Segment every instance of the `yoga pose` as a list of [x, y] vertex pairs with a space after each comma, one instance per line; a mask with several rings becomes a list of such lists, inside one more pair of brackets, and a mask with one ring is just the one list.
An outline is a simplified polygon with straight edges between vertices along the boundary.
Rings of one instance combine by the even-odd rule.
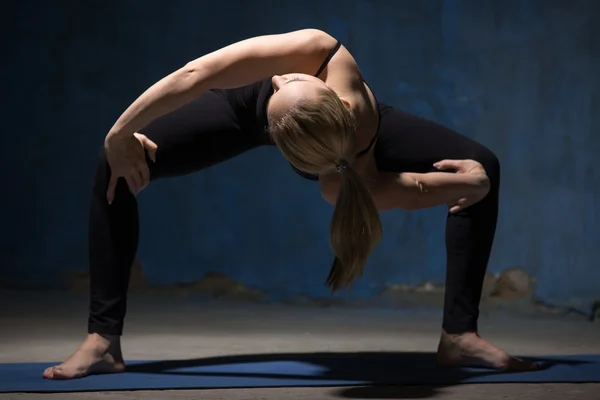
[[316, 181], [324, 199], [335, 206], [331, 224], [330, 240], [335, 260], [326, 282], [334, 291], [350, 284], [361, 272], [370, 253], [382, 235], [378, 210], [397, 208], [412, 210], [448, 204], [446, 231], [447, 271], [443, 320], [438, 352], [438, 364], [449, 367], [476, 363], [499, 369], [522, 370], [536, 369], [533, 363], [513, 357], [479, 337], [477, 324], [482, 285], [496, 229], [500, 173], [498, 158], [485, 147], [449, 129], [378, 102], [348, 50], [334, 38], [320, 30], [306, 29], [282, 34], [260, 36], [237, 42], [194, 60], [154, 84], [130, 105], [107, 134], [97, 167], [90, 209], [90, 304], [87, 340], [63, 364], [45, 370], [43, 376], [49, 379], [71, 379], [94, 373], [122, 372], [125, 367], [120, 344], [125, 315], [130, 270], [137, 251], [139, 226], [136, 196], [152, 180], [196, 172], [262, 145], [275, 145], [299, 176]]

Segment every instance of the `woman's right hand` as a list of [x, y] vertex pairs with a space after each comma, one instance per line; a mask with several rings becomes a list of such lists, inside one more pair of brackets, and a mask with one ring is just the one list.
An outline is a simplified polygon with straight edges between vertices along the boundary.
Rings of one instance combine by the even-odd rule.
[[156, 155], [157, 145], [145, 136], [136, 132], [133, 136], [114, 134], [109, 133], [105, 140], [105, 150], [107, 158], [111, 171], [111, 175], [107, 192], [107, 200], [110, 205], [113, 201], [115, 196], [115, 189], [119, 178], [124, 178], [131, 193], [135, 196], [148, 185], [150, 178], [150, 174], [145, 155], [147, 150], [150, 158], [154, 163]]

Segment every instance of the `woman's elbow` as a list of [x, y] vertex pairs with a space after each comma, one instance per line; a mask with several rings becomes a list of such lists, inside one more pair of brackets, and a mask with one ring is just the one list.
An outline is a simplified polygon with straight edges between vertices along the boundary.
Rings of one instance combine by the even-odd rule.
[[205, 90], [211, 87], [214, 83], [213, 81], [215, 68], [210, 66], [204, 59], [200, 59], [189, 62], [174, 72], [170, 76], [172, 84], [182, 90]]

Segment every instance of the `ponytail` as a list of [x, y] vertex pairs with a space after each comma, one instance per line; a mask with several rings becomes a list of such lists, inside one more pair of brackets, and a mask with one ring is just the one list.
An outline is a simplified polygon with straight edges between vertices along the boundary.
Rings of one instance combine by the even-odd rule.
[[351, 155], [355, 151], [356, 131], [356, 122], [352, 112], [332, 89], [322, 89], [315, 98], [304, 98], [282, 114], [268, 114], [270, 137], [286, 158], [298, 171], [318, 175], [324, 172], [330, 172], [333, 165], [341, 175], [341, 185], [330, 228], [330, 244], [336, 257], [326, 282], [334, 292], [345, 286], [349, 286], [357, 276], [361, 275], [371, 251], [382, 237], [382, 227], [378, 212], [369, 191], [362, 178], [348, 166], [348, 162], [340, 161], [346, 155]]
[[335, 255], [335, 259], [326, 282], [327, 286], [331, 287], [333, 292], [351, 284], [355, 278], [361, 276], [368, 258], [373, 249], [382, 237], [382, 224], [377, 210], [366, 185], [361, 177], [344, 162], [336, 167], [341, 176], [341, 186], [330, 227], [330, 244]]

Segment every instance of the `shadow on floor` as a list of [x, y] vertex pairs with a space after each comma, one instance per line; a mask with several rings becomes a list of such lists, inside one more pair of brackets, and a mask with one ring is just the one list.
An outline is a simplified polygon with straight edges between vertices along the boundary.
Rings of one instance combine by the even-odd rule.
[[333, 390], [330, 394], [330, 396], [351, 399], [421, 399], [439, 397], [445, 386], [363, 386], [361, 387], [353, 387]]
[[[452, 369], [436, 367], [435, 353], [417, 352], [373, 352], [339, 353], [283, 353], [228, 356], [194, 359], [141, 362], [127, 366], [127, 372], [147, 373], [186, 376], [208, 376], [275, 379], [281, 380], [284, 387], [286, 380], [311, 380], [311, 386], [329, 386], [326, 381], [344, 381], [354, 387], [337, 390], [333, 393], [339, 397], [369, 399], [379, 398], [390, 399], [434, 397], [442, 387], [464, 383], [475, 378], [489, 378], [506, 373], [489, 369], [476, 368]], [[261, 372], [259, 367], [253, 369], [252, 364], [265, 363], [271, 362], [288, 362], [298, 366], [275, 372]], [[557, 364], [579, 365], [587, 361], [534, 358], [527, 358], [537, 362], [546, 370]], [[512, 374], [512, 379], [502, 381], [527, 382], [529, 374], [536, 374], [541, 372]], [[561, 381], [558, 376], [551, 381]], [[226, 366], [231, 366], [232, 370], [228, 371]], [[239, 365], [244, 365], [242, 373]], [[201, 368], [210, 367], [211, 371]], [[547, 374], [552, 371], [542, 371]]]

